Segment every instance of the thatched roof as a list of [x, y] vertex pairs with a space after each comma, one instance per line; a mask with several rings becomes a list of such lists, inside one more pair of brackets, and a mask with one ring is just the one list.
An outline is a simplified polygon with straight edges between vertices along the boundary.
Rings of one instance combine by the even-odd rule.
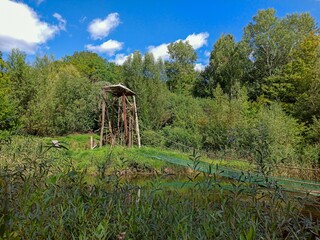
[[119, 97], [124, 95], [126, 96], [130, 96], [137, 95], [133, 91], [126, 87], [121, 84], [116, 84], [118, 85], [107, 85], [101, 88], [105, 91], [108, 92], [109, 92], [115, 96]]

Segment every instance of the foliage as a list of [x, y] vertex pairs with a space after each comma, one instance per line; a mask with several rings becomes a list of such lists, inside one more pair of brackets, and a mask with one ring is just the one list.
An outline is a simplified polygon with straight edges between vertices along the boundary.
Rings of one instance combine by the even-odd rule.
[[274, 9], [269, 9], [265, 10], [260, 10], [257, 15], [253, 17], [253, 22], [250, 22], [244, 31], [243, 41], [247, 43], [251, 51], [249, 51], [253, 66], [248, 79], [248, 83], [251, 87], [251, 91], [255, 98], [264, 94], [268, 99], [270, 93], [268, 88], [269, 86], [268, 78], [269, 78], [283, 71], [284, 66], [291, 60], [291, 55], [292, 53], [306, 35], [316, 31], [316, 25], [314, 19], [308, 14], [292, 14], [280, 19], [275, 15], [276, 13]]
[[225, 93], [232, 97], [232, 89], [238, 82], [238, 84], [242, 82], [245, 74], [248, 71], [246, 66], [250, 66], [251, 62], [249, 60], [247, 50], [242, 42], [236, 43], [234, 37], [231, 35], [222, 35], [213, 46], [213, 49], [210, 55], [210, 60], [209, 64], [206, 68], [202, 74], [200, 81], [197, 85], [204, 85], [200, 89], [196, 89], [196, 95], [202, 96], [206, 96], [213, 97], [213, 91], [218, 83]]
[[76, 52], [71, 56], [65, 56], [65, 62], [70, 63], [76, 67], [76, 68], [82, 76], [88, 78], [92, 82], [106, 81], [107, 82], [115, 83], [120, 80], [116, 77], [117, 72], [117, 68], [113, 63], [108, 63], [102, 58], [98, 54], [85, 51], [80, 52]]
[[142, 126], [146, 129], [147, 128], [157, 129], [166, 123], [166, 110], [165, 110], [168, 92], [163, 81], [165, 74], [162, 60], [155, 61], [152, 54], [148, 53], [143, 57], [140, 52], [136, 52], [128, 58], [124, 64], [123, 69], [125, 84], [137, 94], [137, 103], [139, 116], [142, 122]]
[[264, 162], [273, 163], [311, 164], [315, 168], [319, 161], [317, 119], [320, 119], [320, 106], [319, 31], [314, 19], [308, 14], [290, 14], [279, 18], [274, 9], [260, 10], [244, 29], [243, 37], [238, 41], [230, 34], [222, 35], [213, 46], [208, 66], [200, 73], [194, 70], [197, 59], [197, 53], [188, 42], [178, 41], [168, 45], [169, 60], [155, 59], [151, 53], [142, 54], [137, 51], [128, 57], [122, 66], [108, 62], [95, 53], [89, 52], [77, 52], [58, 61], [51, 56], [36, 57], [32, 64], [26, 62], [26, 54], [16, 50], [9, 54], [5, 63], [0, 57], [0, 129], [5, 136], [19, 125], [21, 132], [40, 136], [61, 135], [76, 132], [99, 131], [100, 118], [98, 110], [101, 99], [101, 87], [108, 83], [123, 83], [136, 93], [139, 120], [143, 144], [183, 149], [197, 148], [228, 159], [244, 158], [251, 161], [259, 149], [265, 149]]
[[12, 87], [9, 76], [8, 77], [7, 70], [7, 64], [3, 61], [2, 57], [2, 53], [0, 51], [0, 132], [5, 131], [9, 131], [13, 129], [16, 125], [17, 118], [16, 116], [15, 105], [12, 100]]
[[192, 93], [193, 87], [196, 80], [196, 72], [194, 69], [194, 64], [197, 59], [197, 55], [195, 51], [188, 42], [179, 41], [174, 43], [169, 44], [168, 48], [168, 52], [171, 60], [165, 62], [166, 66], [166, 71], [168, 79], [167, 83], [169, 90], [175, 93], [188, 94]]
[[7, 62], [7, 73], [10, 80], [10, 84], [12, 89], [12, 101], [17, 104], [18, 109], [18, 113], [20, 117], [24, 114], [28, 107], [29, 102], [32, 98], [33, 94], [35, 90], [35, 85], [32, 78], [30, 76], [30, 66], [26, 62], [26, 54], [14, 48], [8, 56]]
[[95, 88], [89, 81], [88, 79], [81, 77], [77, 70], [71, 65], [54, 66], [54, 64], [49, 62], [46, 67], [50, 69], [46, 79], [42, 79], [43, 76], [40, 77], [42, 84], [38, 86], [38, 91], [31, 102], [24, 119], [25, 128], [27, 132], [39, 135], [55, 135], [68, 133], [78, 131], [85, 131], [91, 129], [93, 126], [93, 120], [95, 112], [96, 100], [95, 94], [100, 92], [94, 93]]
[[[310, 239], [318, 237], [320, 225], [319, 220], [310, 215], [304, 204], [312, 204], [314, 198], [306, 197], [295, 199], [278, 189], [266, 190], [254, 185], [246, 185], [237, 181], [228, 183], [207, 174], [202, 176], [191, 174], [188, 181], [181, 181], [178, 188], [166, 181], [166, 175], [154, 177], [148, 183], [140, 184], [128, 183], [126, 178], [121, 177], [119, 169], [111, 170], [110, 174], [89, 176], [87, 171], [83, 169], [77, 169], [69, 158], [67, 152], [55, 149], [38, 148], [36, 157], [23, 158], [19, 164], [0, 167], [0, 197], [1, 201], [0, 214], [0, 236], [4, 239], [14, 239], [23, 238], [30, 239], [45, 238], [110, 239], [128, 238], [132, 239], [151, 238], [186, 238], [190, 239], [203, 238], [213, 239], [228, 238], [252, 239], [257, 238], [287, 238]], [[35, 151], [26, 145], [24, 149], [17, 156], [27, 154], [23, 151]], [[315, 216], [319, 212], [315, 209]]]

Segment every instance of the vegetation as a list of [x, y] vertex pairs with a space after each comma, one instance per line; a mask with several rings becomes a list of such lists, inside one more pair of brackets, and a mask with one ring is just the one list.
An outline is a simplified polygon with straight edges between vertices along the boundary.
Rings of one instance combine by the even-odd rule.
[[169, 60], [154, 59], [151, 53], [142, 54], [138, 51], [128, 57], [122, 67], [106, 61], [96, 54], [88, 52], [77, 52], [58, 61], [49, 56], [37, 57], [33, 64], [26, 63], [26, 54], [14, 49], [5, 62], [0, 54], [1, 86], [0, 96], [1, 102], [0, 126], [1, 135], [14, 131], [40, 136], [51, 136], [99, 130], [99, 106], [101, 86], [110, 83], [123, 83], [137, 93], [138, 110], [142, 131], [142, 144], [183, 149], [194, 148], [229, 158], [239, 158], [252, 159], [255, 150], [261, 142], [267, 142], [270, 148], [265, 159], [268, 163], [287, 163], [315, 167], [319, 165], [319, 133], [317, 126], [320, 117], [318, 96], [319, 74], [318, 68], [320, 45], [317, 26], [313, 18], [308, 14], [291, 14], [281, 18], [276, 17], [275, 9], [260, 10], [245, 28], [243, 38], [237, 43], [231, 34], [221, 36], [214, 45], [210, 57], [210, 62], [203, 72], [194, 71], [197, 54], [188, 42], [175, 42], [168, 45]]
[[[281, 238], [314, 239], [319, 236], [319, 222], [305, 215], [305, 203], [284, 194], [276, 185], [271, 191], [234, 181], [228, 189], [224, 187], [227, 183], [209, 174], [199, 180], [193, 170], [186, 179], [187, 170], [145, 156], [156, 152], [188, 159], [182, 152], [189, 153], [194, 149], [203, 154], [202, 161], [226, 165], [247, 171], [252, 169], [252, 162], [259, 166], [259, 171], [267, 176], [275, 165], [315, 170], [315, 174], [303, 173], [314, 180], [320, 165], [320, 68], [320, 45], [319, 28], [310, 14], [290, 14], [282, 18], [277, 17], [274, 9], [260, 10], [245, 28], [242, 39], [238, 43], [231, 34], [223, 34], [213, 46], [208, 66], [201, 72], [195, 70], [197, 54], [189, 43], [181, 41], [168, 44], [169, 60], [155, 59], [151, 53], [143, 54], [137, 51], [128, 57], [122, 66], [111, 63], [92, 52], [76, 52], [57, 61], [51, 56], [38, 56], [33, 63], [26, 62], [26, 54], [14, 48], [5, 60], [0, 52], [0, 197], [1, 201], [0, 222], [0, 237], [10, 239], [18, 238], [35, 239], [51, 238], [82, 239], [166, 238], [233, 238], [248, 239], [263, 238], [270, 239]], [[137, 93], [137, 102], [143, 148], [139, 150], [119, 147], [90, 149], [88, 145], [88, 136], [80, 133], [89, 133], [98, 141], [94, 133], [99, 130], [99, 111], [102, 85], [122, 83]], [[184, 173], [185, 186], [192, 186], [182, 190], [167, 188], [161, 185], [163, 175], [167, 176], [173, 173]], [[125, 176], [141, 173], [159, 176], [143, 186], [129, 182]], [[55, 138], [62, 144], [58, 148], [50, 142]]]
[[[41, 239], [45, 238], [88, 239], [119, 239], [132, 238], [136, 239], [157, 238], [236, 238], [245, 239], [268, 238], [283, 238], [310, 239], [319, 236], [320, 224], [317, 219], [319, 213], [317, 208], [312, 208], [314, 198], [306, 196], [296, 198], [283, 192], [277, 188], [269, 190], [237, 181], [229, 183], [209, 174], [200, 175], [193, 171], [187, 173], [188, 180], [173, 178], [181, 184], [173, 183], [172, 174], [161, 172], [150, 177], [148, 181], [134, 181], [123, 175], [119, 167], [113, 167], [116, 160], [109, 150], [105, 149], [103, 166], [98, 164], [94, 175], [84, 166], [79, 166], [73, 158], [78, 156], [61, 147], [57, 148], [43, 145], [48, 139], [28, 138], [21, 141], [22, 137], [12, 140], [11, 144], [1, 145], [5, 152], [1, 151], [1, 162], [7, 161], [7, 165], [0, 167], [1, 201], [0, 235], [2, 239]], [[75, 151], [83, 147], [84, 135], [65, 138]], [[130, 154], [121, 159], [122, 162], [129, 161]], [[196, 171], [197, 156], [192, 167]]]

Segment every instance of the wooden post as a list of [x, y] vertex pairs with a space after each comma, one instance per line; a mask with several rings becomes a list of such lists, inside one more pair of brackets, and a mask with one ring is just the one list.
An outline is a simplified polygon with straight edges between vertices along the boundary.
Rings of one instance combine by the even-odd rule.
[[108, 106], [106, 108], [106, 116], [108, 124], [109, 135], [110, 139], [109, 140], [108, 137], [107, 131], [108, 132], [106, 129], [106, 142], [108, 142], [108, 140], [110, 141], [110, 145], [113, 145], [113, 133], [111, 125], [111, 119], [109, 115]]
[[115, 137], [116, 132], [114, 128], [114, 122], [115, 116], [114, 118], [115, 110], [114, 106], [115, 102], [115, 98], [114, 97], [112, 103], [110, 107], [111, 107], [111, 119], [109, 119], [109, 130], [111, 133], [111, 143], [112, 147], [114, 145]]
[[[133, 141], [134, 131], [134, 110], [132, 113], [133, 115], [131, 117], [131, 137], [130, 142], [131, 140], [131, 145], [133, 145]], [[131, 110], [133, 110], [132, 108]]]
[[124, 141], [127, 146], [128, 146], [128, 130], [127, 117], [126, 102], [126, 97], [124, 93], [122, 97], [123, 111], [123, 115], [124, 131]]
[[100, 147], [102, 147], [103, 143], [103, 137], [104, 129], [105, 117], [106, 105], [105, 101], [106, 101], [105, 97], [105, 93], [103, 93], [102, 102], [103, 100], [102, 105], [102, 118], [101, 123], [100, 138]]
[[137, 108], [136, 103], [135, 96], [133, 96], [134, 106], [135, 123], [137, 138], [137, 142], [139, 149], [141, 146], [140, 134], [139, 127], [138, 119]]
[[93, 137], [91, 135], [90, 140], [90, 148], [92, 151], [93, 147]]
[[121, 107], [120, 98], [116, 99], [118, 100], [118, 120], [117, 124], [118, 134], [118, 138], [121, 139], [120, 123], [121, 117], [121, 113], [122, 115], [121, 111]]
[[129, 124], [128, 139], [128, 147], [131, 147], [132, 145], [132, 140], [131, 142], [132, 136], [132, 119], [130, 115], [129, 116]]

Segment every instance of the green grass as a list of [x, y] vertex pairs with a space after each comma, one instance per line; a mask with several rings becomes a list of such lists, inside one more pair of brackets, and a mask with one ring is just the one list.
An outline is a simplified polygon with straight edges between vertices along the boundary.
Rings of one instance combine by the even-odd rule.
[[[147, 176], [127, 178], [120, 175], [118, 170], [127, 169], [139, 169], [143, 172], [157, 169], [174, 166], [147, 156], [151, 155], [162, 154], [188, 161], [189, 156], [182, 153], [147, 147], [135, 148], [114, 147], [111, 155], [109, 146], [92, 150], [88, 148], [89, 135], [74, 135], [66, 137], [56, 138], [68, 147], [69, 151], [49, 147], [52, 138], [31, 138], [15, 137], [12, 143], [1, 147], [0, 160], [7, 160], [0, 167], [0, 239], [118, 239], [122, 237], [126, 239], [316, 239], [320, 233], [320, 221], [314, 218], [317, 207], [310, 213], [305, 206], [316, 200], [308, 196], [292, 197], [278, 189], [266, 189], [236, 181], [226, 181], [212, 177], [204, 173], [199, 175], [195, 172], [186, 172], [183, 178], [177, 178], [169, 174], [158, 173]], [[108, 174], [101, 174], [98, 165], [105, 164], [105, 169]]]
[[[159, 148], [143, 146], [139, 150], [136, 146], [129, 148], [118, 146], [112, 148], [113, 161], [118, 165], [122, 165], [126, 166], [129, 163], [135, 162], [138, 164], [146, 165], [146, 167], [158, 170], [168, 166], [168, 163], [157, 160], [149, 156], [165, 155], [169, 157], [177, 158], [186, 160], [190, 160], [190, 154], [183, 153], [175, 150], [167, 150]], [[85, 167], [89, 168], [98, 163], [99, 164], [103, 163], [111, 150], [110, 146], [105, 146], [102, 148], [97, 148], [91, 151], [89, 142], [92, 135], [97, 143], [99, 138], [95, 135], [83, 134], [76, 134], [63, 137], [56, 137], [59, 141], [66, 144], [70, 151], [70, 157], [76, 161], [79, 165], [79, 167]], [[233, 160], [211, 159], [205, 156], [201, 156], [201, 161], [214, 165], [217, 165], [245, 171], [254, 168], [248, 162], [239, 160]], [[173, 167], [170, 163], [169, 167]], [[125, 162], [122, 160], [125, 159]]]

